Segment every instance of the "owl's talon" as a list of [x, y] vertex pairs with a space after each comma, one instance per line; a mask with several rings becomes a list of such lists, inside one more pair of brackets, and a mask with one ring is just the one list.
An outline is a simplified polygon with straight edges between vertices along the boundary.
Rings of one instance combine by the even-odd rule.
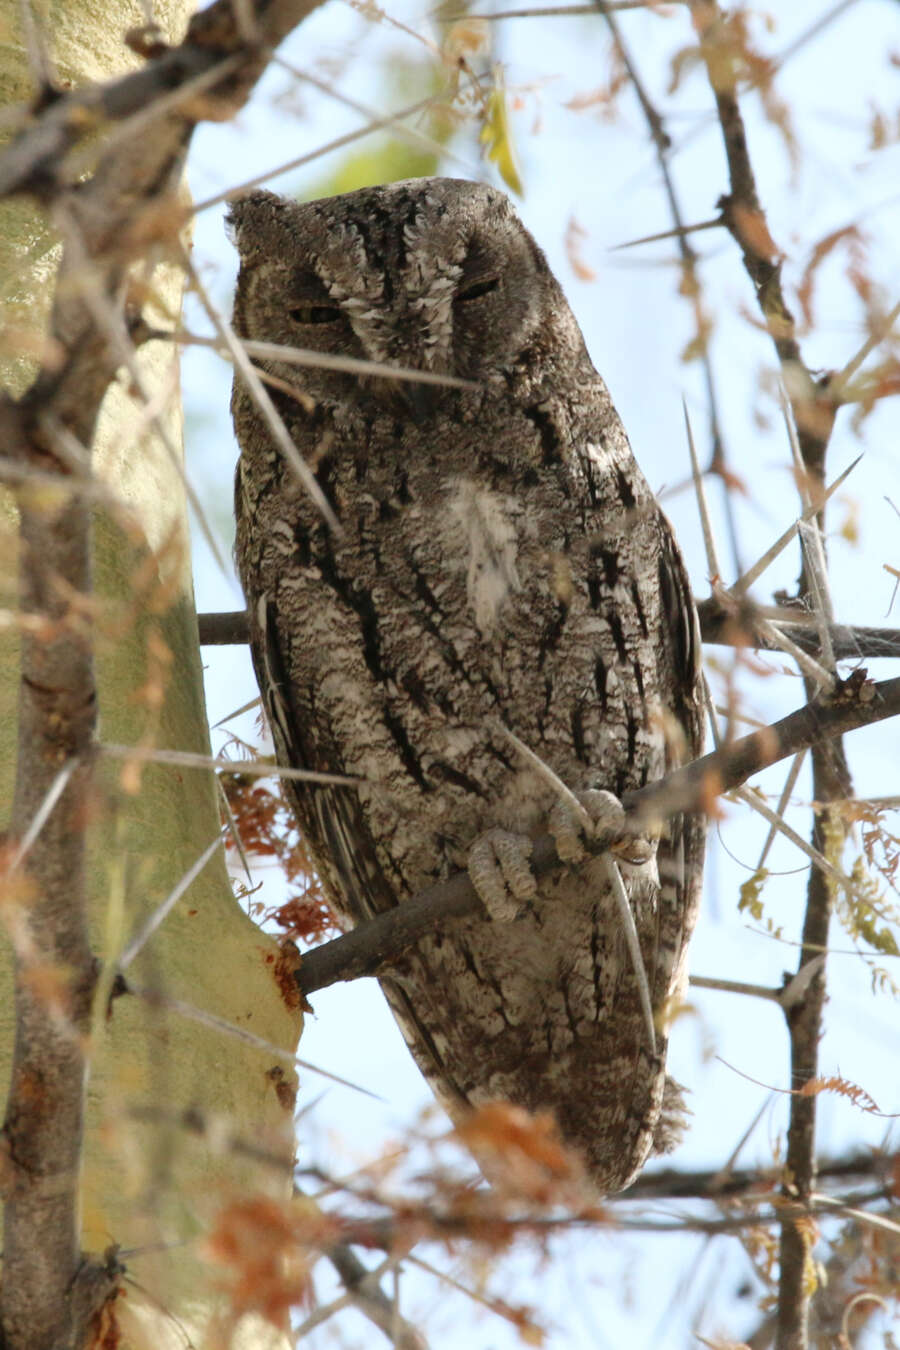
[[473, 885], [490, 916], [493, 920], [508, 922], [517, 916], [523, 904], [537, 894], [537, 884], [530, 865], [532, 842], [529, 838], [496, 828], [484, 832], [471, 846], [468, 857], [468, 872]]
[[585, 839], [604, 842], [619, 862], [639, 866], [649, 861], [654, 855], [656, 846], [654, 841], [646, 837], [633, 835], [627, 831], [625, 812], [621, 802], [613, 793], [604, 790], [590, 789], [574, 794], [590, 821], [590, 833], [584, 817], [575, 811], [570, 803], [562, 799], [557, 800], [551, 810], [548, 823], [560, 860], [572, 864], [580, 863], [586, 855]]
[[634, 866], [640, 866], [648, 862], [654, 857], [656, 849], [656, 841], [644, 836], [637, 836], [629, 835], [610, 844], [610, 851], [619, 862]]

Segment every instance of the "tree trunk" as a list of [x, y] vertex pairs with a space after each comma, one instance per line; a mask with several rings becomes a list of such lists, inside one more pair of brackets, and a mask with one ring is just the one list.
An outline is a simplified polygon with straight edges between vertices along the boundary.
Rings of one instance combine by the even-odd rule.
[[[292, 1154], [291, 1071], [280, 1058], [136, 996], [115, 998], [108, 1017], [97, 1001], [90, 1044], [81, 1204], [83, 1251], [96, 1253], [118, 1243], [130, 1278], [115, 1306], [125, 1345], [209, 1345], [211, 1321], [221, 1310], [214, 1269], [204, 1263], [197, 1239], [234, 1197], [288, 1195], [291, 1168], [251, 1162], [227, 1144], [217, 1151], [183, 1126], [180, 1112], [227, 1122], [228, 1132], [287, 1160]], [[95, 470], [135, 515], [137, 530], [100, 505], [94, 515], [92, 562], [95, 598], [94, 639], [101, 742], [209, 752], [182, 480], [159, 436], [147, 428], [144, 403], [121, 376], [106, 395], [93, 447]], [[220, 831], [215, 779], [209, 771], [103, 760], [86, 802], [91, 938], [95, 956], [110, 963]], [[298, 1038], [298, 1012], [286, 1005], [276, 978], [278, 950], [249, 920], [235, 901], [219, 849], [128, 970], [128, 982], [191, 1003], [289, 1052]], [[49, 313], [60, 246], [30, 199], [0, 204], [0, 355], [6, 387], [18, 394], [29, 385]], [[122, 35], [145, 19], [140, 3], [93, 6], [85, 0], [51, 2], [40, 35], [63, 86], [111, 78], [137, 63]], [[16, 758], [16, 515], [12, 499], [5, 495], [0, 506], [0, 608], [0, 804], [12, 801]], [[0, 0], [0, 98], [6, 108], [32, 96], [34, 89], [17, 0]], [[171, 442], [180, 443], [178, 376], [172, 345], [151, 341], [138, 354], [144, 382], [160, 405]], [[0, 1050], [6, 1082], [14, 1036], [11, 961], [4, 935], [0, 995]], [[153, 7], [169, 41], [180, 38], [191, 8], [181, 0], [164, 0]], [[171, 268], [157, 268], [151, 282], [172, 313], [179, 307], [182, 278]], [[255, 1347], [281, 1343], [281, 1337], [253, 1317], [244, 1318], [238, 1341]], [[279, 1094], [272, 1068], [286, 1070]]]

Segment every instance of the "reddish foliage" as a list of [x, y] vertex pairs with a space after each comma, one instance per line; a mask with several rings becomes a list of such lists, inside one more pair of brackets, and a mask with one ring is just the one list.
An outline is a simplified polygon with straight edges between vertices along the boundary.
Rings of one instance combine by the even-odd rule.
[[339, 931], [333, 913], [317, 885], [311, 887], [303, 894], [292, 897], [282, 905], [269, 911], [267, 915], [284, 930], [285, 936], [293, 941], [301, 941], [307, 944], [314, 944]]
[[797, 288], [797, 294], [806, 323], [811, 326], [813, 322], [813, 305], [816, 274], [825, 260], [841, 244], [847, 247], [850, 260], [848, 270], [857, 278], [865, 275], [863, 264], [865, 249], [863, 237], [856, 225], [850, 225], [836, 230], [823, 237], [815, 247], [803, 273], [802, 278]]
[[278, 957], [274, 964], [273, 973], [285, 1004], [290, 1010], [296, 1010], [301, 1006], [302, 998], [298, 986], [296, 976], [301, 964], [299, 951], [293, 942], [286, 939], [281, 943]]
[[208, 1259], [225, 1270], [234, 1318], [253, 1310], [287, 1331], [289, 1309], [310, 1303], [312, 1293], [310, 1271], [319, 1251], [333, 1244], [337, 1236], [337, 1225], [308, 1202], [280, 1203], [265, 1196], [256, 1196], [236, 1201], [220, 1213], [217, 1224], [206, 1244]]
[[[292, 942], [316, 943], [338, 930], [329, 908], [292, 812], [277, 782], [274, 789], [247, 775], [236, 773], [222, 775], [221, 780], [244, 850], [251, 856], [276, 861], [289, 882], [301, 882], [304, 889], [283, 904], [263, 913], [262, 918], [273, 920]], [[234, 838], [229, 836], [227, 843], [229, 849], [236, 850]]]
[[579, 1195], [583, 1181], [583, 1166], [577, 1154], [566, 1147], [560, 1138], [556, 1124], [550, 1112], [532, 1114], [507, 1102], [497, 1101], [480, 1107], [456, 1128], [455, 1134], [470, 1150], [495, 1185], [542, 1204], [564, 1199], [563, 1191], [574, 1186], [573, 1195]]

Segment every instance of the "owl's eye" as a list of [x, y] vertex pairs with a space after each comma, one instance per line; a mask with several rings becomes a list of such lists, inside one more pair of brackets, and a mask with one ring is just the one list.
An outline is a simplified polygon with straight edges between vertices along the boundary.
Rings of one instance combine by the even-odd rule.
[[294, 307], [289, 312], [289, 316], [294, 322], [304, 325], [319, 325], [333, 323], [342, 317], [341, 307], [317, 304], [308, 304]]
[[456, 298], [458, 302], [465, 303], [479, 298], [497, 289], [499, 285], [499, 277], [489, 277], [476, 282], [461, 291]]

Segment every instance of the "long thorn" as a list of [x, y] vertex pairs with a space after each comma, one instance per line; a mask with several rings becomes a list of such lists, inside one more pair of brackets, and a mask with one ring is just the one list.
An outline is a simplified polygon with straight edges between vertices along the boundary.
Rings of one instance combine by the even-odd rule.
[[182, 876], [161, 904], [153, 911], [121, 953], [117, 963], [119, 970], [124, 971], [144, 947], [151, 936], [157, 930], [215, 853], [223, 845], [227, 827], [223, 827], [217, 836]]
[[734, 790], [733, 795], [743, 801], [766, 820], [775, 825], [776, 829], [788, 839], [831, 879], [843, 887], [848, 894], [854, 896], [858, 891], [852, 880], [831, 863], [824, 855], [810, 845], [751, 790], [743, 786]]
[[113, 743], [102, 743], [99, 748], [103, 753], [119, 759], [133, 759], [191, 768], [218, 770], [234, 774], [295, 779], [299, 781], [347, 786], [358, 786], [364, 779], [338, 774], [332, 774], [282, 767], [276, 764], [250, 760], [232, 760], [203, 755], [198, 753], [138, 746], [130, 746]]
[[[332, 140], [314, 150], [283, 163], [236, 186], [231, 187], [196, 204], [192, 209], [195, 214], [246, 192], [280, 175], [301, 167], [333, 151], [341, 149], [370, 134], [390, 127], [399, 122], [439, 105], [445, 101], [444, 95], [433, 95], [370, 122], [364, 126]], [[478, 79], [468, 83], [462, 82], [459, 93], [480, 85]]]
[[646, 972], [632, 910], [617, 863], [609, 854], [605, 853], [601, 858], [618, 910], [627, 947], [630, 955], [644, 1018], [651, 1054], [656, 1055], [656, 1042], [653, 1012]]
[[759, 632], [770, 641], [775, 643], [784, 652], [792, 657], [803, 672], [821, 688], [830, 693], [835, 688], [835, 677], [831, 672], [791, 640], [778, 625], [767, 619], [758, 618], [757, 625]]
[[[262, 341], [244, 339], [242, 345], [247, 355], [303, 367], [346, 372], [350, 373], [438, 386], [476, 390], [480, 388], [479, 383], [458, 377], [346, 356]], [[180, 333], [177, 340], [186, 345], [209, 347], [223, 354], [231, 354], [230, 345], [211, 339]]]
[[715, 541], [709, 514], [701, 470], [698, 459], [686, 401], [682, 396], [683, 412], [696, 498], [700, 516], [710, 580], [713, 582], [722, 575], [716, 552]]
[[819, 506], [811, 507], [789, 526], [770, 548], [766, 550], [756, 563], [734, 582], [730, 589], [731, 594], [742, 596], [790, 542], [796, 533], [801, 522], [815, 515], [841, 485], [860, 462], [864, 455], [860, 454], [834, 481], [824, 492]]
[[231, 354], [237, 370], [245, 381], [249, 392], [290, 468], [335, 534], [340, 537], [343, 531], [317, 479], [295, 445], [282, 418], [240, 341], [231, 327], [217, 311], [203, 285], [186, 249], [181, 248], [182, 262], [191, 279], [199, 299], [210, 320]]
[[721, 216], [695, 224], [673, 228], [624, 242], [610, 247], [609, 252], [622, 251], [649, 243], [662, 241], [674, 238], [681, 239], [690, 234], [725, 226]]
[[148, 987], [136, 986], [128, 982], [127, 992], [151, 1004], [168, 1010], [262, 1051], [267, 1055], [315, 1073], [341, 1086], [347, 1087], [377, 1101], [384, 1101], [383, 1097], [351, 1081], [297, 1057], [293, 1053], [254, 1033], [206, 1010]]
[[[820, 523], [821, 508], [799, 524], [798, 530], [806, 565], [806, 570], [819, 636], [820, 651], [824, 665], [833, 672], [836, 668], [830, 630], [833, 613], [827, 567]], [[779, 390], [783, 413], [805, 516], [814, 506], [807, 479], [807, 473], [798, 439], [795, 421], [782, 383]]]
[[25, 833], [20, 840], [6, 869], [7, 876], [13, 872], [22, 862], [36, 841], [79, 763], [78, 757], [74, 757], [67, 762], [53, 780], [30, 823]]
[[574, 793], [545, 761], [503, 723], [498, 718], [495, 724], [497, 728], [514, 747], [549, 785], [561, 800], [565, 802], [588, 833], [592, 832], [593, 824], [590, 815]]
[[[776, 813], [779, 817], [783, 816], [793, 791], [807, 752], [805, 747], [793, 758], [778, 804]], [[756, 868], [757, 873], [764, 867], [765, 861], [777, 833], [776, 825], [771, 825], [769, 832], [763, 846]]]
[[828, 389], [831, 396], [839, 400], [843, 392], [863, 363], [871, 353], [890, 333], [900, 315], [900, 301], [898, 301], [881, 322], [876, 323], [876, 329], [863, 344], [859, 350], [829, 382]]

